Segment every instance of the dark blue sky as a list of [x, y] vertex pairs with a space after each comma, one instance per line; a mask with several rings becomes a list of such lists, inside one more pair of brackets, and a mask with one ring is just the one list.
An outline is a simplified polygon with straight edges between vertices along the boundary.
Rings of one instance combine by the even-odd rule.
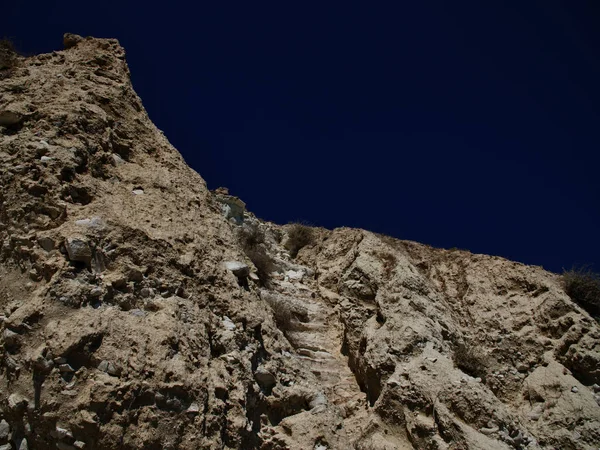
[[600, 4], [596, 1], [560, 2], [552, 0], [497, 2], [467, 1], [387, 2], [387, 7], [371, 2], [158, 2], [105, 1], [92, 3], [64, 1], [13, 1], [2, 7], [0, 33], [12, 38], [22, 51], [34, 53], [61, 49], [62, 32], [118, 38], [128, 53], [133, 82], [152, 119], [211, 187], [226, 186], [260, 217], [282, 223], [299, 219], [325, 227], [354, 226], [443, 247], [457, 247], [502, 256], [559, 271], [574, 264], [592, 264], [600, 272], [600, 141]]

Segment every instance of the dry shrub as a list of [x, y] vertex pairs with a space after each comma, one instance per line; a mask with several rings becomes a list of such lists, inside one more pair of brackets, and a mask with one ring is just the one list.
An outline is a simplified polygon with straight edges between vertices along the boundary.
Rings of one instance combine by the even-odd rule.
[[477, 347], [467, 342], [468, 343], [459, 343], [454, 350], [454, 362], [456, 366], [464, 372], [471, 376], [484, 378], [488, 364], [484, 355]]
[[288, 238], [285, 244], [285, 248], [290, 252], [291, 257], [296, 257], [300, 249], [314, 242], [314, 232], [312, 228], [301, 223], [292, 223], [287, 230]]
[[600, 274], [593, 272], [586, 268], [574, 268], [563, 273], [562, 278], [563, 285], [565, 292], [569, 295], [572, 300], [588, 312], [592, 316], [598, 320], [600, 317]]
[[264, 231], [257, 226], [253, 225], [251, 226], [244, 226], [239, 229], [238, 234], [238, 239], [243, 250], [248, 257], [256, 267], [258, 276], [262, 285], [266, 287], [270, 286], [271, 277], [271, 273], [276, 269], [272, 259], [267, 253], [264, 247], [265, 238]]
[[6, 78], [11, 75], [12, 70], [16, 65], [18, 61], [18, 54], [12, 42], [8, 39], [0, 39], [0, 79]]
[[389, 279], [391, 276], [393, 271], [397, 264], [397, 260], [396, 256], [390, 253], [381, 251], [376, 253], [376, 254], [381, 260], [383, 264], [384, 276]]

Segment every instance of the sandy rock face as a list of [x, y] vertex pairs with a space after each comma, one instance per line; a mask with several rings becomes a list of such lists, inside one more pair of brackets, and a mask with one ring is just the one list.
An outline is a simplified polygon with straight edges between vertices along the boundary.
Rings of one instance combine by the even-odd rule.
[[[467, 449], [596, 449], [600, 442], [600, 333], [598, 324], [568, 298], [554, 274], [494, 257], [435, 249], [354, 229], [314, 230], [314, 238], [292, 258], [284, 246], [289, 228], [259, 221], [225, 190], [212, 193], [150, 121], [130, 82], [124, 51], [116, 41], [65, 35], [65, 51], [22, 59], [0, 83], [0, 445], [7, 448], [179, 449]], [[253, 226], [252, 253], [239, 240], [240, 231]]]

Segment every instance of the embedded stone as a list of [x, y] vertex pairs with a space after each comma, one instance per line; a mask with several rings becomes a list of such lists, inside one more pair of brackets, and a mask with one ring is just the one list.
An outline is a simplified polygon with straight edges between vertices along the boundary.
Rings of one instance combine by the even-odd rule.
[[87, 264], [90, 264], [92, 256], [91, 248], [90, 248], [88, 243], [84, 240], [79, 238], [67, 238], [65, 243], [65, 247], [67, 251], [69, 259], [73, 261], [83, 262]]
[[250, 274], [250, 270], [249, 266], [241, 262], [237, 261], [226, 261], [224, 264], [226, 268], [239, 278], [243, 278], [248, 276]]

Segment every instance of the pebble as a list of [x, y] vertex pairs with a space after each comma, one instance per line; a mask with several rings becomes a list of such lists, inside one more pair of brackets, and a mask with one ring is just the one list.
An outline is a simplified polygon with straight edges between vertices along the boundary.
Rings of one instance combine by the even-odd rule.
[[600, 385], [596, 384], [595, 383], [592, 387], [593, 391], [596, 393], [600, 392]]
[[53, 160], [53, 158], [51, 157], [45, 156], [41, 156], [40, 161], [46, 163], [44, 162], [49, 162]]
[[112, 362], [106, 360], [102, 360], [104, 361], [101, 361], [97, 368], [102, 371], [109, 374], [109, 375], [116, 376], [118, 375], [118, 371], [117, 369]]
[[573, 386], [571, 389], [571, 392], [576, 393], [579, 391], [577, 387]]
[[144, 194], [144, 190], [142, 189], [135, 189], [131, 192], [135, 195], [140, 195]]

